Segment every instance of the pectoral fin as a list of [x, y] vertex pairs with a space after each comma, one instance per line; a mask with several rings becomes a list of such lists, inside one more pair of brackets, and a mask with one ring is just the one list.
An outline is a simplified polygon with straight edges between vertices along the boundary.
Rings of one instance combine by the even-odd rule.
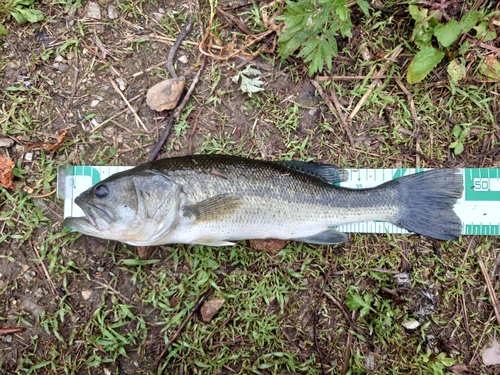
[[338, 231], [334, 229], [329, 229], [319, 233], [312, 236], [300, 238], [294, 240], [315, 244], [335, 244], [342, 243], [348, 241], [348, 234]]
[[189, 217], [197, 221], [206, 221], [219, 220], [233, 215], [241, 205], [241, 198], [236, 196], [232, 196], [228, 194], [220, 194], [184, 208], [184, 216]]

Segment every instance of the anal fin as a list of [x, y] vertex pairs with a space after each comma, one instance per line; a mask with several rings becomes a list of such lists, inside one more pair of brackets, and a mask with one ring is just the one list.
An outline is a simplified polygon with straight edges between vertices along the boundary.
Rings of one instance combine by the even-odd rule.
[[308, 237], [293, 239], [295, 240], [313, 244], [326, 244], [324, 245], [342, 243], [348, 241], [348, 234], [330, 228], [325, 231], [316, 234]]
[[195, 244], [201, 245], [212, 246], [216, 247], [221, 246], [233, 246], [236, 244], [235, 243], [223, 240], [216, 239], [210, 238], [199, 238], [195, 240]]

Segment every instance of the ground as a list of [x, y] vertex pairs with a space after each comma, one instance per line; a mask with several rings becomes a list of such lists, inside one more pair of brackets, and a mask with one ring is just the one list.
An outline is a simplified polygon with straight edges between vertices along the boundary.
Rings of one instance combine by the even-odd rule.
[[[55, 195], [58, 165], [136, 165], [146, 161], [163, 130], [169, 111], [155, 112], [145, 104], [146, 90], [169, 75], [165, 67], [169, 49], [196, 3], [171, 1], [105, 0], [94, 3], [84, 0], [34, 3], [45, 19], [32, 23], [18, 23], [0, 6], [7, 34], [2, 37], [0, 106], [3, 114], [0, 154], [14, 161], [14, 187], [0, 189], [0, 374], [115, 374], [176, 373], [337, 374], [356, 373], [393, 374], [495, 374], [499, 365], [485, 366], [481, 353], [495, 339], [500, 326], [497, 305], [500, 241], [496, 236], [464, 236], [456, 241], [439, 241], [416, 235], [351, 234], [349, 242], [331, 247], [290, 242], [282, 250], [257, 250], [255, 245], [242, 242], [233, 247], [167, 246], [146, 250], [67, 232], [62, 226], [62, 200]], [[210, 53], [195, 89], [158, 157], [215, 152], [269, 160], [292, 159], [336, 164], [345, 167], [499, 167], [500, 116], [498, 79], [481, 74], [481, 62], [498, 58], [500, 42], [474, 39], [473, 31], [446, 50], [446, 57], [421, 83], [409, 84], [405, 75], [417, 48], [412, 41], [413, 23], [406, 3], [376, 2], [366, 15], [354, 1], [351, 5], [352, 38], [338, 37], [339, 52], [329, 69], [309, 77], [307, 64], [295, 55], [281, 61], [274, 46], [282, 21], [263, 22], [283, 12], [283, 2], [219, 2], [231, 19], [205, 1], [200, 4], [203, 28], [212, 27], [203, 48]], [[194, 26], [173, 60], [178, 75], [184, 75], [189, 86], [203, 62], [197, 45], [204, 37], [196, 15]], [[457, 19], [474, 7], [487, 15], [499, 6], [493, 1], [444, 2], [448, 18]], [[248, 96], [232, 78], [250, 65], [259, 70], [264, 90]], [[456, 57], [466, 68], [466, 77], [454, 84], [447, 75], [447, 63]], [[267, 30], [268, 34], [228, 60], [222, 59]], [[207, 317], [202, 302], [221, 303], [213, 317]], [[487, 28], [498, 33], [498, 15], [489, 14]], [[247, 26], [251, 36], [238, 29], [235, 19]], [[471, 47], [461, 55], [456, 51], [467, 41]], [[6, 327], [24, 328], [16, 333], [5, 332]], [[96, 8], [101, 19], [88, 18]]]

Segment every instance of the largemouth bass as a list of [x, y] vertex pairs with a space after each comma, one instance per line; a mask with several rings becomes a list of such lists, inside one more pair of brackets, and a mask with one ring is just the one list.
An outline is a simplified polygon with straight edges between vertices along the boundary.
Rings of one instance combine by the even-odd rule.
[[346, 171], [330, 165], [294, 161], [270, 162], [223, 155], [196, 155], [159, 160], [143, 164], [123, 172], [119, 172], [98, 183], [77, 197], [75, 201], [87, 216], [65, 218], [63, 225], [85, 234], [140, 246], [180, 243], [216, 246], [232, 245], [239, 240], [274, 238], [321, 244], [334, 244], [347, 241], [347, 235], [332, 228], [337, 225], [372, 220], [386, 221], [413, 232], [441, 240], [454, 240], [460, 235], [463, 224], [453, 209], [463, 190], [463, 179], [459, 169], [435, 169], [396, 179], [369, 189], [349, 189], [331, 185], [345, 179]]

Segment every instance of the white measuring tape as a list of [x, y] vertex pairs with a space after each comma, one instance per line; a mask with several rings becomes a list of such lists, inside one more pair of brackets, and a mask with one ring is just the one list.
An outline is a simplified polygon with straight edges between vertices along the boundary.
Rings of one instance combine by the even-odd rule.
[[[464, 193], [455, 206], [455, 211], [463, 222], [462, 234], [481, 235], [500, 235], [500, 168], [466, 168], [462, 170], [464, 179]], [[130, 167], [93, 166], [60, 166], [58, 172], [58, 198], [64, 198], [64, 217], [73, 216], [84, 216], [83, 212], [74, 202], [74, 198], [95, 184], [117, 172], [133, 168]], [[339, 185], [351, 188], [367, 188], [376, 186], [387, 181], [425, 170], [410, 168], [388, 169], [351, 169], [345, 168], [349, 173], [349, 180]], [[356, 233], [408, 233], [407, 231], [389, 223], [377, 221], [359, 223], [343, 225], [336, 228], [340, 231]]]

